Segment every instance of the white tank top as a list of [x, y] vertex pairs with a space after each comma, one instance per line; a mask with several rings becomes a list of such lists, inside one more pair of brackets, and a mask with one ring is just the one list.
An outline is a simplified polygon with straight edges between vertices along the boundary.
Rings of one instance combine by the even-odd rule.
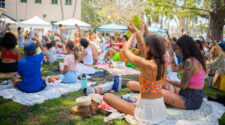
[[87, 55], [82, 59], [84, 64], [93, 64], [93, 60], [92, 51], [90, 47], [88, 46], [85, 50], [87, 51]]

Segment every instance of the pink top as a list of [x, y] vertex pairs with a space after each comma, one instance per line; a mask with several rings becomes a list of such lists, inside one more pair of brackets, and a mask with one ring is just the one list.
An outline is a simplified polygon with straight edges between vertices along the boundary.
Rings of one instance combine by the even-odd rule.
[[71, 70], [76, 71], [76, 66], [75, 59], [73, 58], [75, 58], [73, 54], [69, 54], [69, 55], [65, 57], [64, 61], [64, 65], [67, 65], [68, 67], [69, 72]]
[[200, 68], [200, 72], [198, 74], [192, 75], [188, 84], [189, 87], [194, 88], [203, 88], [204, 86], [205, 71], [204, 71], [202, 67], [199, 63], [199, 61], [194, 58], [194, 61], [195, 59], [197, 63]]

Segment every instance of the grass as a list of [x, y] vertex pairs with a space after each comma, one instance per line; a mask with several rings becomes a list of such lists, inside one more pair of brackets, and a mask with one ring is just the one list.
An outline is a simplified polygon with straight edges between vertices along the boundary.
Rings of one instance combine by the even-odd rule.
[[[77, 115], [74, 115], [70, 113], [70, 111], [71, 107], [75, 106], [75, 99], [79, 97], [84, 95], [82, 91], [75, 91], [77, 92], [73, 92], [66, 94], [65, 94], [58, 98], [54, 99], [47, 100], [43, 103], [41, 104], [37, 104], [33, 106], [25, 106], [8, 99], [4, 99], [0, 96], [0, 125], [13, 125], [17, 124], [22, 125], [40, 125], [38, 124], [45, 125], [128, 125], [128, 123], [124, 120], [113, 120], [106, 123], [103, 121], [104, 117], [108, 115], [108, 112], [100, 110], [97, 115], [92, 116], [91, 118], [87, 118], [85, 119]], [[43, 64], [42, 76], [43, 75], [45, 76], [50, 75], [57, 75], [54, 73], [50, 71], [52, 71], [58, 69], [58, 65], [59, 61], [52, 65], [47, 65]], [[204, 89], [205, 89], [205, 97], [209, 96], [213, 96], [214, 97], [218, 94], [220, 94], [225, 95], [225, 92], [218, 91], [217, 89], [210, 88], [206, 86]], [[138, 79], [138, 77], [136, 76], [125, 76], [127, 77], [123, 77], [123, 82], [127, 82], [126, 81]], [[131, 91], [127, 88], [123, 88], [120, 92], [114, 94], [118, 95], [117, 96], [128, 93]], [[220, 125], [224, 125], [225, 123], [225, 113], [219, 120]], [[103, 78], [95, 78], [91, 80], [93, 80], [97, 82], [99, 82], [103, 81]], [[107, 75], [106, 79], [108, 80], [112, 80], [113, 76], [107, 73]]]

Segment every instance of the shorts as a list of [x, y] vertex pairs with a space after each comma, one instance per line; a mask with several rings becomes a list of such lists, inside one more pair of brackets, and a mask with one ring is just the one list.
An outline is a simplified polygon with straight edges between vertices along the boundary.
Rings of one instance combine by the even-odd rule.
[[188, 110], [195, 110], [200, 108], [203, 101], [204, 94], [204, 90], [200, 90], [192, 89], [186, 88], [188, 89], [180, 90], [179, 95], [183, 98], [185, 107]]
[[9, 72], [17, 72], [17, 68], [18, 66], [17, 62], [13, 63], [2, 63], [0, 58], [0, 72], [6, 73]]
[[21, 85], [22, 81], [17, 82], [15, 85], [16, 88], [23, 92], [29, 93], [33, 93], [38, 92], [44, 90], [45, 87], [47, 86], [44, 80], [43, 79], [43, 83], [42, 88], [36, 91], [28, 92], [27, 91], [23, 91], [20, 86], [20, 83]]
[[67, 71], [66, 73], [58, 75], [58, 80], [62, 80], [62, 83], [68, 83], [66, 84], [76, 83], [77, 82], [77, 78], [78, 78], [77, 72], [70, 70], [71, 71]]
[[161, 98], [153, 99], [145, 99], [141, 98], [139, 103], [136, 108], [134, 113], [134, 117], [138, 120], [138, 124], [141, 125], [158, 124], [162, 121], [166, 119], [167, 118], [167, 114], [166, 107], [162, 96]]

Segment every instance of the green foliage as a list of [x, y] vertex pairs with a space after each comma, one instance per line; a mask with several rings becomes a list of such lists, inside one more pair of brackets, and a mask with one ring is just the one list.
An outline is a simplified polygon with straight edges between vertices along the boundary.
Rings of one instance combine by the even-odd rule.
[[99, 26], [101, 25], [101, 21], [100, 21], [97, 9], [98, 6], [95, 5], [95, 1], [83, 0], [81, 2], [82, 6], [81, 4], [82, 7], [81, 12], [81, 20], [87, 23], [91, 24], [94, 30]]
[[[141, 28], [139, 27], [141, 22], [141, 21], [138, 17], [137, 15], [136, 15], [132, 17], [131, 21], [138, 30]], [[127, 35], [129, 38], [131, 35], [131, 33], [130, 32], [126, 32], [125, 35]]]
[[141, 28], [139, 27], [141, 22], [137, 15], [135, 15], [131, 20], [135, 27], [139, 30]]

